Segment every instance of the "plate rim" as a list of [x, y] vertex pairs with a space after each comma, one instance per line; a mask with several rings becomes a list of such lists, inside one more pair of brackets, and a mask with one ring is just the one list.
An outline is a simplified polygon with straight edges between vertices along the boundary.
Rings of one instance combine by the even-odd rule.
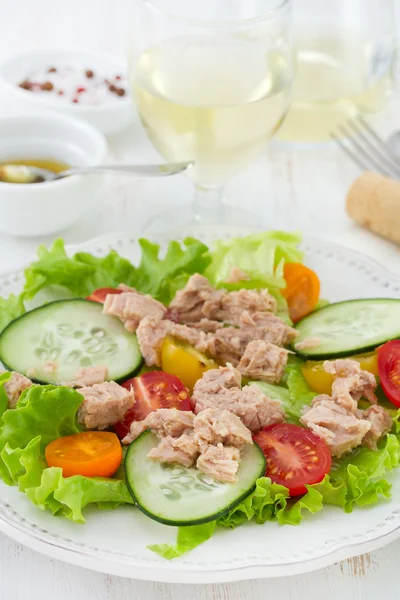
[[[256, 565], [255, 557], [243, 557], [242, 562], [247, 560], [250, 564], [245, 564], [210, 568], [200, 562], [197, 569], [195, 563], [185, 564], [184, 560], [173, 561], [147, 560], [109, 552], [108, 556], [103, 552], [81, 544], [82, 549], [69, 547], [62, 543], [63, 538], [41, 529], [34, 524], [30, 524], [34, 531], [30, 531], [24, 526], [19, 526], [12, 520], [7, 520], [7, 510], [13, 508], [2, 500], [0, 495], [0, 531], [19, 542], [52, 558], [101, 572], [137, 579], [173, 583], [217, 583], [294, 575], [320, 569], [340, 560], [382, 547], [400, 537], [400, 510], [393, 502], [393, 511], [368, 534], [385, 526], [387, 521], [397, 521], [397, 526], [371, 539], [358, 540], [354, 537], [353, 541], [343, 538], [342, 545], [339, 538], [336, 542], [336, 546], [319, 555], [308, 559], [303, 557], [287, 563], [262, 564], [263, 558], [258, 557]], [[348, 260], [350, 256], [356, 261], [380, 275], [383, 287], [387, 288], [390, 284], [395, 285], [400, 297], [400, 278], [373, 258], [336, 242], [327, 241], [311, 235], [304, 235], [302, 246], [304, 250], [315, 245], [337, 255], [339, 260]], [[95, 254], [97, 245], [99, 251], [104, 251], [104, 246], [116, 247], [123, 245], [122, 239], [136, 245], [137, 239], [128, 232], [112, 232], [93, 238], [82, 243], [66, 245], [67, 253], [91, 249]], [[19, 282], [23, 274], [23, 267], [0, 275], [0, 289]], [[52, 535], [53, 541], [40, 537], [40, 532]], [[161, 241], [178, 238], [174, 235], [162, 237]], [[29, 522], [14, 511], [20, 518], [21, 524]], [[222, 237], [220, 229], [215, 228], [218, 233], [212, 237]], [[252, 231], [243, 229], [243, 235]], [[180, 240], [186, 236], [181, 234]], [[57, 536], [62, 542], [56, 541]]]

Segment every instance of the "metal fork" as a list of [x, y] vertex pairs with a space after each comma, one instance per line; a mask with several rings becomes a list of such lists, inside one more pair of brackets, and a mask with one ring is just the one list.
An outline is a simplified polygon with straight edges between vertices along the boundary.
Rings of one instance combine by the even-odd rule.
[[360, 114], [353, 118], [349, 119], [342, 125], [338, 127], [337, 132], [332, 132], [331, 136], [339, 145], [341, 149], [353, 162], [363, 170], [376, 172], [385, 175], [397, 178], [400, 178], [400, 161], [384, 141], [367, 122]]

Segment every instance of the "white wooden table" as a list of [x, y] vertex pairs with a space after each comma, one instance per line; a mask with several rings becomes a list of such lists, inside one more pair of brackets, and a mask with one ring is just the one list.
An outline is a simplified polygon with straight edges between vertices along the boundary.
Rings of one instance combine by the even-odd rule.
[[[145, 583], [96, 573], [54, 561], [29, 550], [0, 534], [0, 600], [71, 600], [140, 600], [148, 598], [182, 600], [278, 598], [284, 600], [338, 600], [397, 600], [399, 596], [400, 572], [399, 568], [400, 540], [376, 552], [346, 561], [315, 573], [283, 579], [208, 586], [183, 586]], [[400, 275], [400, 252], [399, 248], [358, 228], [347, 219], [344, 210], [344, 195], [358, 171], [332, 147], [298, 151], [270, 148], [260, 161], [227, 186], [228, 203], [239, 206], [246, 198], [246, 209], [254, 211], [255, 223], [263, 216], [267, 227], [293, 228], [339, 242], [370, 255]], [[131, 0], [69, 0], [63, 3], [52, 0], [0, 0], [0, 56], [35, 47], [81, 47], [123, 54], [129, 29], [128, 6]], [[62, 235], [68, 243], [77, 243], [109, 231], [128, 230], [134, 235], [140, 234], [147, 220], [160, 209], [178, 207], [190, 203], [191, 187], [183, 177], [162, 180], [108, 179], [95, 211]], [[136, 122], [130, 129], [110, 140], [111, 158], [116, 161], [146, 161], [156, 157]], [[3, 237], [0, 241], [0, 271], [6, 271], [29, 262], [39, 242], [49, 243], [50, 239], [22, 240]], [[400, 113], [393, 102], [382, 128], [387, 132], [400, 127]], [[0, 97], [1, 113], [11, 114], [14, 107], [5, 105]]]

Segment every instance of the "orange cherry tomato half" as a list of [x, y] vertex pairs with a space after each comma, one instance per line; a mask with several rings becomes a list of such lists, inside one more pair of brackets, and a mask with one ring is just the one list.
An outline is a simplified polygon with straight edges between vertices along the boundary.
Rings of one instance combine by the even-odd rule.
[[89, 296], [85, 299], [100, 303], [104, 303], [106, 296], [110, 294], [119, 294], [123, 292], [123, 290], [115, 288], [100, 288], [96, 290]]
[[153, 371], [142, 374], [141, 376], [130, 379], [123, 383], [122, 386], [129, 390], [134, 389], [135, 403], [133, 407], [126, 412], [123, 420], [115, 424], [114, 428], [116, 432], [121, 439], [129, 433], [131, 422], [144, 420], [149, 413], [162, 408], [174, 408], [188, 411], [192, 410], [190, 399], [187, 389], [177, 376], [160, 371]]
[[305, 486], [321, 482], [326, 474], [330, 472], [332, 461], [330, 452], [326, 443], [309, 430], [293, 424], [281, 423], [265, 427], [252, 438], [260, 446], [267, 460], [266, 476], [276, 483], [287, 487], [291, 496], [303, 495], [308, 490]]
[[63, 472], [63, 477], [70, 477], [74, 475], [81, 475], [89, 477], [110, 477], [116, 472], [122, 460], [122, 450], [120, 442], [116, 434], [111, 432], [89, 431], [59, 438], [50, 443], [45, 450], [45, 455], [46, 461], [49, 467], [61, 467]]
[[393, 340], [386, 343], [378, 349], [378, 371], [382, 388], [386, 396], [394, 406], [400, 407], [400, 340]]
[[295, 323], [311, 312], [315, 307], [318, 301], [320, 293], [320, 282], [316, 273], [307, 267], [300, 263], [286, 263], [284, 267], [284, 278], [286, 282], [286, 288], [282, 290], [282, 294], [287, 301], [291, 319]]

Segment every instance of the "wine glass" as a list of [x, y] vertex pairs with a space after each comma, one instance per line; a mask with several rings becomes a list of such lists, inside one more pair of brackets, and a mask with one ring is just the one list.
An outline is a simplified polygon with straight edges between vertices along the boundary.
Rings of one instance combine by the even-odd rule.
[[294, 45], [297, 57], [296, 73], [293, 85], [291, 106], [285, 121], [276, 138], [281, 142], [299, 143], [332, 142], [331, 134], [347, 119], [358, 113], [365, 115], [379, 112], [385, 107], [393, 87], [396, 68], [397, 52], [396, 25], [393, 0], [295, 0], [293, 15]]
[[131, 39], [130, 60], [130, 74], [131, 86], [141, 120], [153, 145], [167, 162], [191, 161], [192, 165], [185, 172], [195, 185], [194, 205], [188, 210], [170, 211], [161, 215], [150, 227], [151, 232], [163, 232], [170, 224], [175, 229], [211, 223], [217, 225], [253, 226], [259, 221], [257, 216], [223, 205], [224, 183], [260, 156], [281, 124], [288, 109], [294, 64], [291, 35], [291, 16], [292, 0], [134, 0], [134, 32]]

